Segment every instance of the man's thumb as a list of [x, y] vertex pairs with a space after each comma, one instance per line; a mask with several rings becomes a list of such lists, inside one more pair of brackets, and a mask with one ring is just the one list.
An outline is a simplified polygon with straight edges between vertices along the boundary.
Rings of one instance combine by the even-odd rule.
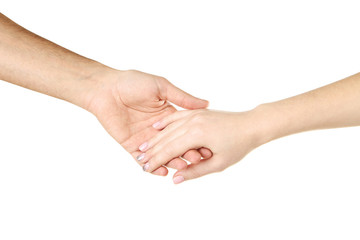
[[164, 89], [165, 93], [162, 93], [166, 99], [167, 100], [175, 104], [180, 107], [187, 109], [200, 109], [205, 108], [208, 106], [209, 102], [206, 100], [200, 99], [193, 96], [176, 87], [168, 81], [166, 81], [165, 85], [166, 85]]
[[212, 158], [207, 160], [202, 160], [201, 162], [194, 164], [190, 164], [186, 169], [179, 171], [174, 174], [173, 180], [175, 184], [181, 183], [182, 182], [188, 180], [194, 179], [212, 173], [217, 172], [217, 168], [215, 164], [214, 166], [215, 160], [214, 162]]

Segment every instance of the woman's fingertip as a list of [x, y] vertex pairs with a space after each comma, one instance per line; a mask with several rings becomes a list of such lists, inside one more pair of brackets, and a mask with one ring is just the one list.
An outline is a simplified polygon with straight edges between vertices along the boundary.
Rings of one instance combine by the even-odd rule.
[[149, 168], [150, 167], [149, 163], [145, 163], [147, 164], [143, 165], [143, 171], [145, 171], [146, 172]]
[[139, 150], [141, 151], [145, 151], [148, 146], [148, 143], [146, 142], [144, 143], [139, 146]]
[[142, 153], [136, 157], [137, 161], [140, 161], [144, 159], [145, 157], [145, 153]]

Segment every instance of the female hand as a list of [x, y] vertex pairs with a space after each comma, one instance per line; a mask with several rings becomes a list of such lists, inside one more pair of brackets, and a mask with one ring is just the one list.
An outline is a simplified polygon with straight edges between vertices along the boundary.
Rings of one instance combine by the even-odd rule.
[[[138, 146], [144, 141], [156, 135], [157, 130], [151, 127], [152, 123], [167, 116], [176, 111], [176, 110], [169, 102], [176, 104], [184, 108], [191, 109], [204, 108], [208, 105], [207, 101], [196, 98], [177, 88], [164, 78], [157, 76], [133, 70], [125, 71], [111, 70], [101, 75], [97, 75], [93, 77], [94, 86], [88, 91], [86, 109], [93, 113], [98, 119], [111, 136], [121, 144], [135, 159], [140, 160]], [[167, 175], [168, 171], [166, 167], [178, 169], [186, 168], [187, 165], [185, 161], [179, 158], [174, 158], [165, 165], [167, 167], [161, 166], [152, 173], [158, 175]], [[197, 151], [191, 150], [184, 153], [184, 158], [191, 162], [198, 162], [201, 158], [201, 154]], [[208, 154], [210, 150], [202, 149], [202, 154]], [[137, 161], [140, 165], [142, 162]]]
[[142, 150], [144, 155], [144, 171], [151, 172], [175, 158], [192, 149], [208, 148], [212, 151], [212, 155], [206, 154], [203, 160], [198, 163], [189, 165], [186, 169], [178, 171], [174, 175], [174, 183], [179, 183], [183, 181], [199, 177], [211, 173], [221, 171], [240, 160], [252, 150], [260, 145], [264, 139], [261, 137], [262, 116], [255, 110], [245, 112], [237, 113], [202, 110], [191, 110], [176, 112], [166, 117], [153, 125], [154, 129], [164, 129], [144, 144], [148, 146]]

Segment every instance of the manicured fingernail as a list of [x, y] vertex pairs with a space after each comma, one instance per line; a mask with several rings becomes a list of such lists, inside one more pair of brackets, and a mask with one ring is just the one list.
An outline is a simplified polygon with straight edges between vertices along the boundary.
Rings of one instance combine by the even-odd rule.
[[149, 163], [146, 163], [143, 167], [143, 171], [147, 171], [149, 168]]
[[145, 153], [142, 153], [136, 157], [137, 161], [140, 161], [144, 159], [145, 155]]
[[144, 143], [139, 146], [139, 150], [141, 151], [145, 151], [148, 145], [148, 143], [146, 142]]
[[177, 177], [173, 178], [173, 182], [176, 184], [177, 184], [181, 183], [185, 180], [183, 176], [175, 176]]
[[160, 121], [157, 122], [152, 125], [154, 129], [155, 128], [158, 128], [160, 125]]

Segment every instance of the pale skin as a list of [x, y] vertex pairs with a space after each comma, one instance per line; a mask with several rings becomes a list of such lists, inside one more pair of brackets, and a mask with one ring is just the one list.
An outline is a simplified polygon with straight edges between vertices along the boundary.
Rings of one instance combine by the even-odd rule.
[[265, 143], [285, 136], [311, 130], [360, 126], [360, 73], [359, 73], [339, 81], [320, 88], [290, 98], [275, 102], [262, 104], [252, 110], [244, 112], [222, 112], [206, 110], [198, 110], [177, 112], [164, 118], [153, 125], [154, 129], [161, 130], [158, 134], [145, 143], [146, 148], [142, 149], [144, 156], [143, 161], [145, 170], [150, 172], [177, 156], [190, 149], [209, 148], [214, 153], [198, 163], [191, 164], [185, 169], [176, 171], [173, 179], [174, 183], [178, 183], [203, 176], [207, 174], [221, 171], [241, 160], [246, 154]]
[[[144, 139], [148, 139], [156, 134], [157, 130], [152, 128], [151, 124], [177, 111], [169, 102], [173, 103], [186, 109], [200, 109], [208, 107], [207, 101], [194, 97], [174, 86], [165, 78], [133, 70], [122, 71], [111, 68], [93, 60], [84, 57], [70, 51], [32, 33], [18, 25], [2, 14], [0, 14], [0, 79], [26, 88], [70, 102], [94, 114], [109, 134], [119, 143], [135, 158], [141, 153], [137, 148]], [[187, 167], [187, 162], [177, 157], [152, 172], [157, 175], [167, 175], [168, 167], [180, 170]], [[199, 162], [202, 156], [212, 155], [208, 149], [186, 151], [182, 157], [193, 163]], [[143, 165], [140, 161], [136, 161], [141, 165]]]
[[[169, 167], [177, 169], [173, 179], [177, 183], [222, 170], [239, 161], [249, 152], [265, 143], [284, 136], [310, 130], [356, 126], [360, 125], [360, 73], [327, 86], [290, 98], [272, 103], [262, 104], [250, 111], [237, 113], [221, 112], [205, 110], [209, 102], [192, 96], [175, 87], [165, 78], [136, 71], [120, 71], [74, 53], [28, 31], [1, 14], [0, 15], [0, 79], [20, 86], [70, 102], [94, 114], [111, 136], [129, 152], [146, 171], [159, 175], [166, 175]], [[187, 109], [199, 109], [178, 112], [168, 103], [170, 102]], [[191, 164], [187, 164], [180, 156], [188, 160]]]

